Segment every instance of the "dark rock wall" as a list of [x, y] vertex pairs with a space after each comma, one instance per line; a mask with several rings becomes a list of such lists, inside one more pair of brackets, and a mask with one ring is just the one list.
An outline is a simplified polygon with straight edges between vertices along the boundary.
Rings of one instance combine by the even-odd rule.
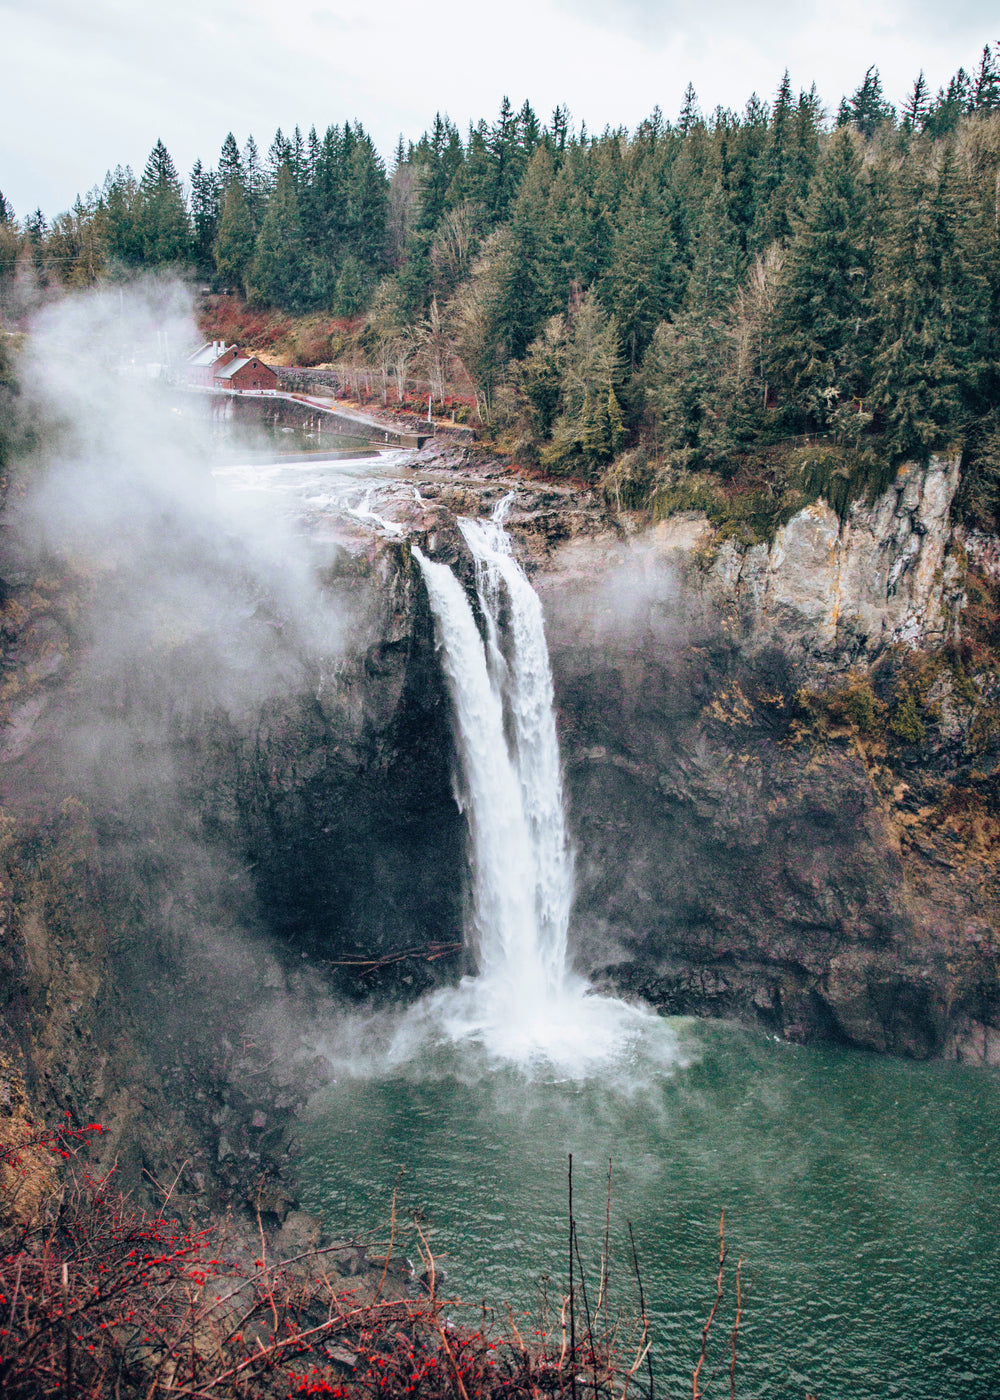
[[[72, 577], [15, 587], [4, 610], [3, 762], [0, 777], [0, 1052], [42, 1116], [104, 1123], [104, 1158], [118, 1161], [122, 1183], [142, 1191], [188, 1158], [179, 1197], [219, 1205], [250, 1198], [262, 1174], [279, 1161], [290, 1114], [317, 1081], [308, 1066], [275, 1083], [274, 1053], [248, 1036], [247, 1027], [260, 1010], [320, 996], [410, 995], [460, 967], [465, 831], [451, 793], [452, 732], [425, 599], [405, 546], [388, 544], [357, 553], [337, 552], [325, 579], [325, 598], [342, 627], [328, 655], [286, 636], [275, 664], [288, 683], [256, 703], [222, 703], [228, 691], [206, 683], [202, 701], [188, 680], [207, 661], [191, 645], [144, 651], [141, 667], [92, 669], [86, 588]], [[234, 620], [233, 647], [260, 619]], [[55, 643], [44, 622], [54, 615], [64, 620]], [[280, 1179], [267, 1190], [283, 1200]]]
[[645, 996], [666, 1011], [751, 1018], [792, 1039], [831, 1038], [869, 1048], [919, 1056], [948, 1053], [993, 1061], [997, 1050], [997, 978], [989, 959], [1000, 885], [991, 862], [921, 857], [910, 842], [885, 778], [855, 734], [818, 735], [803, 725], [799, 689], [807, 679], [801, 651], [784, 650], [770, 638], [756, 645], [701, 599], [678, 569], [588, 547], [597, 566], [587, 581], [580, 559], [539, 579], [546, 605], [578, 872], [573, 941], [579, 966], [603, 984]]

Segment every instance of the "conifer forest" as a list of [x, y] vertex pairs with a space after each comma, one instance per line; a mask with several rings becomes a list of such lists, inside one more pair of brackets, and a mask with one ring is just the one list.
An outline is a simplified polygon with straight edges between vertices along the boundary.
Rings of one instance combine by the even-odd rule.
[[152, 271], [177, 271], [213, 293], [231, 292], [252, 307], [337, 318], [339, 346], [366, 363], [384, 403], [403, 401], [415, 376], [434, 400], [462, 390], [472, 422], [522, 462], [601, 486], [610, 502], [659, 514], [689, 505], [753, 531], [770, 529], [820, 490], [840, 509], [902, 461], [960, 445], [965, 455], [961, 508], [969, 522], [994, 529], [1000, 501], [1000, 44], [933, 95], [921, 73], [897, 111], [873, 67], [833, 113], [815, 90], [795, 92], [786, 72], [770, 102], [753, 95], [741, 110], [702, 111], [690, 84], [676, 121], [656, 110], [634, 130], [576, 128], [562, 106], [544, 123], [526, 100], [462, 131], [444, 114], [415, 142], [400, 141], [389, 169], [360, 122], [276, 135], [266, 150], [228, 135], [215, 164], [196, 162], [186, 186], [160, 140], [139, 177], [121, 165], [50, 224], [39, 210], [20, 219], [0, 195], [0, 298], [26, 276], [53, 292]]

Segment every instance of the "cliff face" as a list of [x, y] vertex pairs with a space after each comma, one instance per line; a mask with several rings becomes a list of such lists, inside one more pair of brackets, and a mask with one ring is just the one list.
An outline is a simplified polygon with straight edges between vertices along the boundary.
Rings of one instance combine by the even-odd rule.
[[989, 671], [973, 676], [943, 659], [941, 643], [959, 634], [964, 551], [948, 520], [958, 463], [934, 461], [926, 468], [909, 467], [874, 505], [856, 504], [842, 523], [822, 501], [798, 514], [769, 546], [717, 542], [707, 521], [692, 515], [669, 520], [622, 545], [608, 538], [557, 546], [539, 581], [547, 606], [579, 858], [576, 918], [581, 962], [614, 985], [641, 992], [666, 1009], [755, 1017], [793, 1039], [823, 1036], [914, 1055], [953, 1054], [996, 1063], [1000, 1057], [995, 933], [1000, 884], [995, 856], [996, 680]]
[[743, 643], [752, 647], [769, 641], [808, 660], [814, 673], [863, 662], [896, 643], [924, 647], [940, 644], [955, 632], [962, 601], [962, 572], [952, 546], [950, 510], [959, 479], [958, 458], [902, 467], [896, 481], [873, 503], [855, 502], [842, 521], [823, 499], [804, 509], [777, 531], [774, 542], [745, 548], [731, 538], [717, 544], [705, 518], [692, 515], [670, 518], [654, 530], [648, 545], [654, 555], [674, 560], [689, 590], [707, 600], [720, 617], [739, 618]]
[[[112, 613], [125, 629], [127, 606], [108, 610], [108, 590], [120, 599], [114, 572], [88, 577], [10, 569], [5, 605], [0, 786], [0, 1117], [25, 1085], [35, 1114], [101, 1122], [104, 1166], [117, 1159], [122, 1183], [141, 1191], [188, 1161], [174, 1197], [183, 1208], [254, 1202], [263, 1172], [265, 1210], [280, 1219], [293, 1201], [280, 1173], [290, 1123], [321, 1072], [291, 1039], [286, 1065], [250, 1030], [255, 1018], [329, 995], [410, 994], [457, 970], [461, 957], [462, 823], [451, 794], [451, 735], [427, 606], [406, 544], [347, 530], [339, 541], [316, 544], [317, 605], [329, 611], [331, 648], [307, 642], [257, 599], [225, 619], [225, 653], [189, 618], [159, 618], [123, 656], [95, 638], [96, 618]], [[447, 555], [457, 534], [452, 516], [426, 509], [424, 543]], [[230, 655], [255, 665], [234, 688]], [[265, 664], [274, 684], [260, 685]]]

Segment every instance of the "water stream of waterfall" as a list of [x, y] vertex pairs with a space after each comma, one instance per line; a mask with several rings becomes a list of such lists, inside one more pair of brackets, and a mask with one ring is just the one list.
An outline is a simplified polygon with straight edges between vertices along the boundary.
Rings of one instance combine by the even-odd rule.
[[467, 935], [479, 962], [479, 976], [430, 1000], [444, 1030], [453, 1040], [477, 1040], [503, 1059], [547, 1061], [576, 1076], [625, 1049], [660, 1023], [650, 1014], [612, 999], [586, 995], [589, 989], [567, 966], [567, 933], [572, 902], [572, 856], [567, 835], [551, 676], [540, 601], [515, 557], [502, 522], [508, 497], [488, 521], [462, 519], [459, 525], [475, 561], [478, 598], [486, 633], [482, 636], [466, 591], [451, 569], [412, 549], [423, 575], [434, 617], [442, 665], [454, 706], [457, 755], [456, 796], [468, 822], [472, 902]]
[[[539, 599], [512, 554], [499, 511], [489, 523], [463, 519], [459, 524], [476, 561], [478, 594], [486, 629], [485, 645], [463, 586], [447, 566], [433, 562], [416, 549], [438, 630], [443, 666], [455, 708], [457, 744], [461, 766], [456, 783], [458, 798], [469, 824], [472, 883], [471, 932], [482, 976], [502, 1001], [537, 1015], [563, 993], [566, 974], [566, 933], [572, 894], [572, 869], [565, 826], [559, 756], [552, 702], [552, 684]], [[510, 614], [509, 626], [502, 636], [501, 617], [506, 608]]]

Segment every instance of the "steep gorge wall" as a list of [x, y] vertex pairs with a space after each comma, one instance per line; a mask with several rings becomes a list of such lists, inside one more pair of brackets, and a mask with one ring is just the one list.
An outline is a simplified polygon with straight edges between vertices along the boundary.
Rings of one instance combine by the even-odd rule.
[[[461, 963], [463, 827], [451, 793], [451, 737], [428, 609], [405, 544], [362, 537], [319, 553], [321, 597], [340, 627], [329, 655], [297, 651], [294, 636], [274, 664], [285, 683], [247, 702], [216, 683], [193, 689], [189, 678], [214, 662], [194, 624], [186, 637], [178, 621], [144, 649], [141, 668], [95, 665], [89, 621], [105, 581], [9, 568], [5, 607], [0, 852], [0, 1116], [24, 1083], [36, 1114], [104, 1124], [103, 1157], [118, 1162], [122, 1182], [141, 1191], [189, 1161], [176, 1196], [181, 1206], [252, 1204], [261, 1173], [279, 1162], [295, 1110], [318, 1081], [308, 1064], [276, 1065], [272, 1047], [254, 1040], [255, 1017], [327, 995], [413, 994]], [[257, 657], [258, 609], [235, 619], [227, 640], [234, 652]], [[292, 1200], [279, 1175], [265, 1193], [279, 1219]], [[448, 522], [439, 523], [439, 549], [449, 548]]]
[[[857, 503], [843, 522], [821, 500], [790, 521], [770, 546], [720, 541], [700, 516], [675, 517], [622, 545], [609, 537], [560, 545], [539, 578], [548, 616], [578, 857], [577, 937], [580, 962], [614, 985], [639, 992], [669, 1011], [749, 1016], [792, 1038], [830, 1037], [861, 1046], [921, 1056], [946, 1053], [995, 1063], [1000, 1057], [997, 919], [1000, 903], [993, 790], [1000, 751], [988, 717], [997, 707], [997, 679], [988, 673], [972, 678], [942, 662], [941, 643], [957, 634], [962, 602], [962, 541], [948, 519], [959, 464], [934, 460], [926, 468], [908, 467], [875, 504]], [[900, 740], [890, 727], [912, 675], [925, 681], [921, 743]], [[874, 714], [870, 725], [830, 721], [822, 696], [854, 683]]]

